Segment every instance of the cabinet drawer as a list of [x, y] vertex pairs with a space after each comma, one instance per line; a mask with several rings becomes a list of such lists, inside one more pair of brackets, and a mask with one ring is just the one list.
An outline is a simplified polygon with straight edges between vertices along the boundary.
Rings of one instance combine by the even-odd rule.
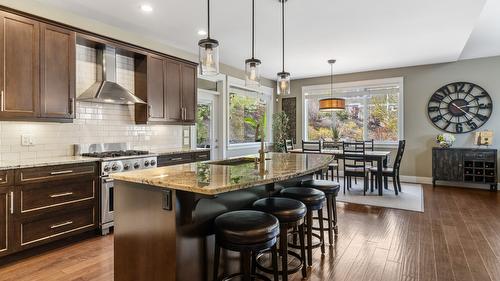
[[14, 174], [13, 170], [1, 170], [0, 173], [0, 186], [9, 186], [13, 185], [14, 181]]
[[495, 159], [495, 152], [493, 151], [468, 151], [464, 153], [464, 160], [481, 160], [494, 161]]
[[45, 182], [27, 184], [19, 187], [20, 191], [21, 213], [34, 212], [32, 211], [46, 210], [58, 206], [94, 199], [96, 194], [96, 181], [94, 178], [84, 177], [68, 180], [64, 180]]
[[21, 169], [16, 171], [16, 184], [25, 184], [33, 182], [44, 181], [56, 180], [76, 176], [87, 175], [92, 176], [96, 175], [96, 166], [95, 162], [90, 164], [66, 165], [51, 166], [32, 168]]
[[210, 160], [210, 151], [205, 151], [203, 152], [199, 152], [195, 153], [195, 161], [203, 161]]
[[93, 206], [87, 206], [87, 207], [71, 211], [61, 214], [48, 216], [44, 218], [26, 222], [22, 222], [20, 226], [21, 236], [21, 246], [27, 246], [39, 242], [52, 239], [53, 238], [61, 236], [81, 230], [90, 229], [95, 226], [95, 210]]
[[158, 166], [167, 166], [192, 162], [196, 160], [193, 159], [193, 154], [191, 153], [185, 153], [183, 154], [176, 154], [160, 156], [158, 158]]

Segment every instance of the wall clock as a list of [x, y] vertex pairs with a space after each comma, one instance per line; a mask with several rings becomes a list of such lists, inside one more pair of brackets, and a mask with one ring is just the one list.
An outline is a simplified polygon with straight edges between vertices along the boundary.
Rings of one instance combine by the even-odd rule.
[[465, 82], [455, 82], [446, 85], [437, 90], [430, 98], [427, 109], [430, 120], [436, 127], [444, 131], [452, 133], [465, 133], [473, 131], [477, 129], [486, 123], [490, 117], [492, 112], [492, 100], [489, 94], [481, 87], [473, 83]]

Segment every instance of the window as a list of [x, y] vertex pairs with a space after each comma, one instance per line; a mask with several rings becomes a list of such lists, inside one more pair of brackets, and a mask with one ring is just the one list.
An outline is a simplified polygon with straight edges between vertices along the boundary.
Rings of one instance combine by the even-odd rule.
[[229, 118], [228, 122], [229, 134], [229, 145], [254, 143], [260, 141], [260, 135], [258, 133], [264, 125], [266, 132], [266, 141], [270, 133], [269, 119], [270, 113], [271, 101], [270, 97], [263, 94], [247, 90], [239, 89], [240, 88], [230, 87], [229, 98]]
[[371, 81], [363, 81], [341, 86], [342, 84], [335, 85], [334, 96], [344, 98], [346, 102], [346, 110], [331, 112], [319, 112], [319, 100], [329, 96], [328, 85], [304, 87], [304, 139], [309, 140], [317, 140], [321, 139], [332, 140], [337, 133], [340, 140], [368, 140], [373, 139], [378, 143], [394, 143], [403, 138], [402, 125], [402, 79], [377, 80]]
[[197, 139], [197, 148], [210, 148], [210, 142], [212, 137], [211, 135], [212, 131], [211, 128], [212, 124], [211, 120], [212, 116], [212, 108], [210, 103], [202, 103], [198, 102], [197, 111], [196, 127]]

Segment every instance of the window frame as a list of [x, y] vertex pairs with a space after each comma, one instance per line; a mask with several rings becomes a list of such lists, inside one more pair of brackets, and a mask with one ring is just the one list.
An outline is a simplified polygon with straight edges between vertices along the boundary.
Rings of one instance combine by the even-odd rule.
[[245, 86], [245, 81], [234, 77], [228, 77], [226, 106], [225, 112], [226, 134], [227, 138], [225, 139], [227, 150], [234, 150], [250, 148], [260, 148], [260, 142], [251, 142], [232, 144], [230, 142], [230, 122], [229, 118], [230, 104], [230, 96], [232, 92], [231, 89], [233, 88], [244, 92], [238, 93], [243, 95], [259, 97], [264, 97], [266, 101], [266, 123], [267, 130], [265, 140], [266, 144], [271, 144], [272, 136], [272, 117], [274, 110], [273, 94], [274, 90], [268, 87], [262, 86], [258, 89], [249, 88]]
[[[363, 80], [352, 82], [334, 83], [334, 97], [339, 97], [346, 96], [341, 92], [354, 92], [369, 89], [399, 86], [398, 115], [398, 139], [404, 139], [404, 77], [393, 77], [389, 78], [368, 80]], [[302, 110], [301, 114], [302, 126], [302, 140], [308, 140], [308, 126], [306, 101], [307, 97], [315, 97], [322, 98], [331, 96], [329, 93], [331, 86], [330, 84], [322, 84], [318, 85], [302, 86]], [[375, 141], [375, 145], [379, 147], [397, 147], [397, 141]], [[367, 129], [366, 131], [367, 122], [366, 113], [364, 113], [363, 124], [363, 136], [367, 137]], [[367, 110], [366, 103], [364, 112]], [[326, 91], [329, 94], [325, 94]]]

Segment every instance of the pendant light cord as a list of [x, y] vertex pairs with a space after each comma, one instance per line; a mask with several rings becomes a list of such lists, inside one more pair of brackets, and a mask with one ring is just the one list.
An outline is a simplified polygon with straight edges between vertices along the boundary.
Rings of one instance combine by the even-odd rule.
[[331, 89], [331, 96], [333, 99], [333, 63], [331, 63], [331, 75], [330, 79]]
[[210, 0], [207, 0], [207, 9], [208, 13], [207, 22], [208, 30], [207, 35], [208, 37], [206, 38], [210, 38]]
[[254, 55], [255, 41], [255, 0], [252, 0], [252, 59], [254, 59]]
[[282, 2], [282, 72], [284, 72], [285, 66], [285, 1], [287, 0], [281, 0]]

